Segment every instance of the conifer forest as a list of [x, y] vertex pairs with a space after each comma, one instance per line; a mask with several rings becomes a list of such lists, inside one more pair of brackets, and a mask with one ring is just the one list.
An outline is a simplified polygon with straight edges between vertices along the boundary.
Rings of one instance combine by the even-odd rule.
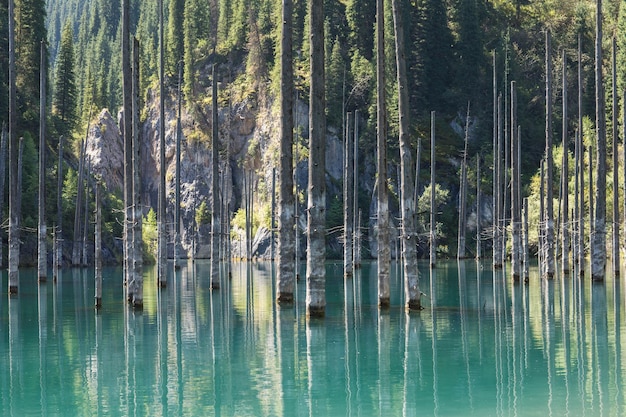
[[[39, 281], [54, 280], [60, 268], [95, 264], [96, 280], [104, 264], [123, 264], [127, 301], [141, 309], [144, 285], [168, 286], [167, 262], [200, 258], [211, 259], [211, 288], [220, 288], [221, 264], [235, 260], [272, 259], [277, 265], [276, 300], [280, 303], [292, 303], [298, 263], [306, 263], [307, 315], [325, 315], [325, 260], [343, 259], [344, 277], [350, 277], [364, 259], [377, 259], [378, 305], [389, 306], [389, 263], [401, 259], [407, 309], [422, 309], [417, 261], [426, 258], [434, 269], [441, 258], [476, 258], [500, 268], [509, 263], [508, 278], [521, 282], [528, 280], [528, 263], [538, 262], [542, 277], [573, 273], [598, 281], [604, 281], [608, 262], [617, 277], [626, 229], [626, 0], [169, 0], [10, 0], [0, 3], [0, 36], [6, 47], [0, 49], [0, 216], [0, 264], [8, 269], [9, 293], [19, 296], [19, 267], [37, 265]], [[144, 282], [142, 267], [150, 262], [157, 265], [157, 283]], [[96, 305], [102, 301], [96, 284]]]

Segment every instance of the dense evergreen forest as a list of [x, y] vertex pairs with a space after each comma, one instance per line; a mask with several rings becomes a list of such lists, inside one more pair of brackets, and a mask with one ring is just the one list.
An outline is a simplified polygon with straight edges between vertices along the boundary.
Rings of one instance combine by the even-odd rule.
[[[582, 37], [584, 133], [587, 146], [594, 142], [594, 29], [595, 3], [589, 0], [545, 1], [517, 0], [406, 0], [399, 2], [407, 22], [404, 27], [410, 110], [410, 143], [414, 151], [422, 138], [422, 152], [418, 210], [421, 224], [428, 224], [428, 197], [422, 194], [429, 179], [430, 112], [437, 111], [437, 172], [441, 252], [454, 255], [460, 166], [465, 128], [468, 132], [468, 184], [476, 184], [476, 159], [484, 166], [480, 188], [490, 195], [493, 139], [492, 52], [496, 58], [497, 88], [506, 98], [508, 82], [517, 81], [518, 122], [521, 127], [521, 165], [523, 193], [538, 207], [539, 167], [545, 151], [545, 30], [550, 27], [553, 37], [554, 109], [561, 109], [561, 50], [566, 51], [571, 108], [577, 108], [576, 53], [579, 33]], [[71, 240], [80, 143], [90, 120], [105, 107], [115, 116], [122, 104], [121, 23], [121, 0], [15, 0], [18, 134], [24, 138], [23, 191], [24, 228], [36, 226], [37, 167], [39, 116], [39, 47], [41, 39], [47, 39], [48, 80], [46, 149], [48, 153], [46, 210], [50, 220], [56, 215], [56, 178], [59, 135], [66, 137], [65, 174], [63, 191], [64, 233]], [[167, 95], [176, 95], [179, 64], [183, 65], [183, 106], [191, 116], [204, 115], [203, 106], [210, 106], [210, 66], [218, 64], [221, 108], [253, 100], [261, 107], [278, 106], [281, 1], [273, 0], [165, 0], [165, 70]], [[359, 111], [363, 121], [359, 145], [360, 165], [365, 174], [376, 150], [375, 0], [325, 0], [325, 24], [326, 112], [328, 129], [340, 138], [346, 112]], [[142, 123], [150, 117], [149, 102], [158, 88], [158, 2], [131, 1], [131, 32], [140, 42], [140, 99], [146, 110], [141, 113]], [[397, 212], [398, 116], [393, 20], [390, 0], [385, 2], [386, 93], [388, 124], [389, 185], [393, 202], [390, 207]], [[306, 0], [295, 0], [293, 13], [295, 86], [299, 100], [308, 100], [309, 75]], [[605, 1], [604, 50], [610, 51], [611, 33], [617, 37], [617, 79], [620, 92], [626, 85], [626, 1]], [[119, 217], [120, 194], [109, 193], [105, 205], [105, 233], [110, 241], [121, 233]], [[6, 125], [8, 109], [8, 51], [3, 47], [0, 51], [0, 121]], [[328, 197], [328, 229], [341, 223], [341, 198]], [[7, 43], [7, 2], [0, 3], [0, 37]], [[210, 141], [210, 132], [185, 130], [186, 140]], [[373, 196], [367, 186], [361, 183], [360, 207], [368, 207]], [[575, 117], [570, 117], [568, 150], [573, 154], [574, 130], [579, 127]], [[605, 76], [607, 113], [613, 112], [610, 76]], [[559, 170], [563, 147], [556, 140], [554, 163]], [[554, 137], [560, 137], [560, 111], [554, 111]], [[610, 74], [610, 59], [604, 59], [604, 73]], [[254, 149], [277, 149], [265, 144]], [[486, 226], [492, 221], [480, 213]], [[269, 198], [257, 203], [269, 205]], [[467, 204], [476, 204], [471, 195]]]

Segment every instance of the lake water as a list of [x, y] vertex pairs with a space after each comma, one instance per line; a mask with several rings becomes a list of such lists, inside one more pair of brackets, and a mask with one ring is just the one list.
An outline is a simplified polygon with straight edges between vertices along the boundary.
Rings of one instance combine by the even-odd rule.
[[620, 281], [610, 280], [601, 285], [571, 277], [540, 280], [536, 267], [531, 268], [530, 285], [513, 285], [505, 272], [492, 270], [489, 262], [442, 263], [431, 273], [427, 264], [420, 264], [424, 311], [405, 313], [401, 277], [395, 264], [392, 268], [392, 308], [382, 312], [377, 309], [376, 264], [365, 264], [353, 279], [343, 280], [341, 263], [327, 264], [327, 311], [323, 320], [307, 320], [305, 313], [305, 281], [299, 281], [293, 307], [276, 307], [272, 265], [265, 263], [233, 263], [231, 280], [224, 280], [220, 290], [210, 291], [208, 262], [188, 263], [170, 279], [167, 290], [157, 290], [155, 269], [146, 268], [144, 310], [136, 313], [124, 301], [120, 268], [105, 269], [103, 307], [97, 314], [94, 309], [93, 269], [65, 270], [59, 282], [37, 285], [35, 270], [21, 270], [19, 297], [8, 298], [6, 272], [2, 272], [0, 306], [0, 414], [4, 416], [48, 415], [205, 416], [626, 416], [625, 370], [622, 349], [624, 334], [624, 296]]

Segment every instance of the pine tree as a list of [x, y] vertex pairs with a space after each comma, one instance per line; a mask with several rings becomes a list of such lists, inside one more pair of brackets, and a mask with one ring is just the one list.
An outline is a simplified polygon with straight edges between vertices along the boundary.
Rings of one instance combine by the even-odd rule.
[[181, 33], [180, 28], [183, 27], [184, 21], [185, 0], [169, 0], [168, 23], [166, 42], [166, 64], [167, 72], [171, 74], [176, 73], [178, 66], [178, 62], [183, 59], [184, 43], [184, 37]]
[[73, 32], [71, 23], [67, 22], [63, 29], [60, 48], [57, 58], [56, 64], [55, 83], [53, 103], [53, 111], [58, 120], [57, 127], [58, 132], [63, 135], [68, 135], [75, 126], [77, 119], [77, 89], [74, 65], [74, 49]]
[[374, 34], [373, 30], [375, 22], [376, 4], [375, 0], [352, 0], [348, 2], [346, 9], [346, 15], [350, 32], [350, 42], [353, 49], [370, 62], [373, 58]]
[[198, 75], [195, 68], [196, 61], [202, 52], [199, 48], [199, 45], [206, 45], [206, 42], [201, 42], [208, 40], [209, 33], [206, 23], [209, 19], [209, 12], [204, 1], [198, 0], [187, 0], [185, 3], [184, 22], [184, 92], [187, 99], [196, 95], [196, 84], [198, 79]]

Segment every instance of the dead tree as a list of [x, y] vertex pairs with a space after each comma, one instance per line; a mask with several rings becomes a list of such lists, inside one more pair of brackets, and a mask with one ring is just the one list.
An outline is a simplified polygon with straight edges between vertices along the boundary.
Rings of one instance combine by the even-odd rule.
[[561, 224], [561, 229], [562, 247], [561, 251], [562, 257], [561, 270], [564, 275], [569, 274], [569, 247], [570, 243], [569, 228], [569, 163], [567, 118], [568, 120], [567, 95], [567, 57], [564, 49], [562, 52], [562, 140], [563, 155], [562, 166], [562, 208], [563, 213]]
[[520, 199], [519, 168], [519, 148], [518, 141], [520, 140], [517, 127], [517, 105], [516, 82], [512, 80], [511, 85], [511, 181], [511, 214], [512, 236], [511, 265], [512, 267], [512, 276], [514, 281], [519, 281], [521, 274], [521, 212]]
[[436, 193], [435, 170], [435, 119], [436, 115], [435, 111], [431, 111], [431, 140], [430, 161], [431, 165], [430, 186], [430, 234], [429, 232], [430, 240], [430, 251], [429, 255], [430, 263], [430, 268], [434, 269], [436, 265]]
[[102, 254], [101, 256], [102, 248], [102, 221], [101, 198], [101, 185], [99, 180], [96, 181], [95, 200], [96, 211], [95, 214], [95, 241], [94, 250], [95, 272], [95, 306], [98, 310], [102, 305]]
[[18, 174], [19, 170], [18, 161], [18, 142], [16, 134], [16, 119], [17, 115], [16, 98], [15, 50], [15, 38], [14, 0], [8, 0], [8, 14], [9, 22], [8, 26], [9, 46], [9, 78], [8, 82], [9, 86], [9, 121], [8, 125], [9, 145], [9, 229], [8, 244], [9, 248], [8, 261], [8, 289], [9, 295], [17, 295], [19, 284], [19, 271], [18, 271], [20, 251], [20, 229], [21, 207], [21, 193], [18, 184]]
[[354, 161], [353, 157], [352, 134], [351, 126], [352, 120], [352, 113], [348, 111], [346, 119], [346, 134], [344, 140], [344, 182], [343, 186], [344, 202], [344, 277], [351, 277], [353, 273], [353, 200], [353, 167]]
[[325, 270], [326, 251], [325, 246], [325, 206], [326, 202], [325, 169], [326, 128], [324, 87], [325, 83], [324, 56], [324, 2], [320, 0], [310, 0], [309, 5], [309, 31], [311, 42], [309, 55], [311, 80], [310, 85], [309, 130], [309, 172], [307, 237], [308, 248], [307, 252], [306, 299], [307, 316], [324, 316], [326, 303], [325, 288], [326, 277]]
[[546, 31], [546, 50], [545, 54], [546, 76], [545, 102], [546, 116], [546, 126], [545, 130], [546, 138], [546, 175], [547, 179], [546, 194], [545, 238], [546, 250], [545, 255], [545, 266], [544, 270], [546, 278], [553, 278], [555, 270], [555, 253], [554, 248], [555, 244], [554, 227], [553, 188], [553, 173], [554, 169], [553, 165], [552, 116], [552, 69], [551, 46], [551, 32], [549, 28]]
[[467, 112], [465, 129], [463, 159], [462, 157], [460, 180], [460, 202], [458, 224], [457, 259], [465, 259], [466, 223], [466, 205], [467, 183], [467, 160], [468, 144], [470, 115], [470, 105], [468, 101]]
[[390, 238], [388, 192], [387, 184], [386, 117], [385, 90], [385, 74], [384, 65], [385, 61], [384, 50], [384, 0], [377, 0], [376, 18], [377, 52], [376, 64], [377, 82], [377, 148], [378, 152], [377, 163], [377, 202], [378, 256], [377, 268], [378, 272], [378, 303], [380, 307], [388, 307], [390, 300], [389, 278], [391, 257], [390, 250]]
[[45, 122], [46, 90], [45, 51], [45, 44], [42, 39], [40, 46], [40, 116], [39, 139], [39, 149], [38, 202], [38, 279], [41, 284], [47, 281], [47, 247], [46, 236], [47, 234], [45, 220], [45, 141], [46, 127]]
[[211, 281], [211, 289], [220, 289], [220, 277], [219, 270], [220, 262], [219, 245], [221, 228], [220, 223], [219, 186], [219, 144], [217, 100], [218, 88], [216, 74], [216, 63], [212, 68], [212, 181], [211, 185], [212, 197], [212, 203], [211, 246], [211, 271], [210, 275]]
[[[164, 76], [164, 31], [163, 0], [159, 0], [159, 102], [159, 177], [157, 217], [157, 236], [158, 241], [157, 258], [157, 274], [158, 284], [161, 289], [167, 287], [167, 239], [166, 216], [166, 183], [165, 179], [166, 175], [165, 158], [165, 92], [164, 85], [165, 81]], [[133, 174], [127, 169], [129, 176]], [[132, 164], [132, 159], [127, 162]], [[129, 64], [129, 73], [130, 71], [130, 62]]]
[[620, 277], [620, 235], [619, 228], [620, 224], [619, 217], [619, 196], [618, 155], [618, 103], [616, 57], [616, 39], [613, 35], [612, 42], [612, 133], [612, 149], [613, 193], [613, 204], [612, 241], [612, 258], [613, 272], [615, 277]]
[[413, 167], [409, 136], [409, 103], [404, 40], [404, 24], [398, 0], [392, 0], [396, 53], [398, 96], [399, 130], [400, 161], [401, 177], [401, 199], [403, 266], [405, 281], [405, 290], [406, 308], [411, 309], [421, 309], [419, 281], [417, 262], [417, 236], [415, 224], [415, 193], [412, 175]]
[[595, 281], [603, 281], [605, 276], [606, 252], [606, 151], [606, 122], [602, 66], [602, 0], [596, 0], [596, 32], [595, 55], [595, 69], [596, 119], [596, 135], [597, 173], [595, 181], [595, 203], [593, 251], [591, 260], [592, 278]]
[[133, 241], [132, 248], [132, 264], [133, 296], [132, 303], [134, 308], [143, 309], [143, 278], [142, 213], [141, 196], [142, 192], [140, 171], [141, 163], [141, 149], [139, 127], [139, 41], [135, 38], [133, 42], [133, 69], [132, 120], [132, 168], [133, 178], [132, 237]]

